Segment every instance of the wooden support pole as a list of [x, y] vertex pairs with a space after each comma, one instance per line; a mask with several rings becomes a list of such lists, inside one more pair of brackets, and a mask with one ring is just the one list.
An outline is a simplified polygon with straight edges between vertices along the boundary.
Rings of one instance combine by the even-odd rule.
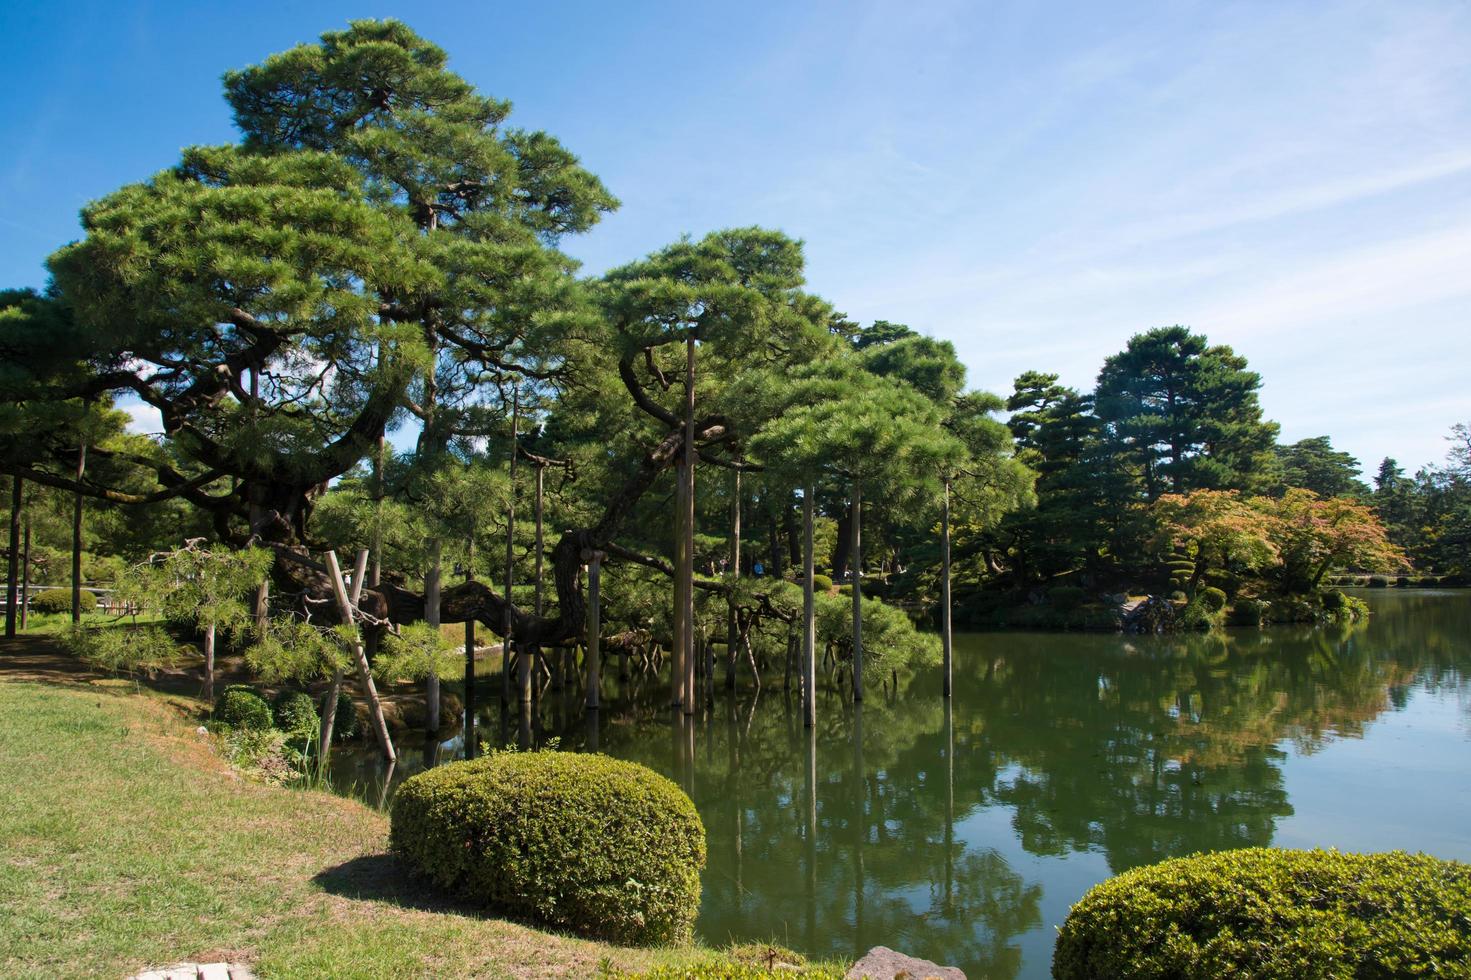
[[386, 759], [391, 762], [396, 761], [396, 756], [368, 661], [364, 649], [355, 608], [346, 588], [335, 551], [330, 551], [325, 554], [333, 590], [343, 622], [357, 627], [356, 634], [350, 644], [350, 650], [356, 665], [360, 682], [369, 703], [370, 717], [381, 749]]
[[861, 485], [855, 480], [852, 487], [850, 564], [852, 584], [852, 644], [853, 648], [852, 695], [855, 702], [863, 701], [863, 682], [862, 616], [861, 549]]
[[600, 706], [601, 665], [600, 576], [604, 552], [593, 551], [585, 556], [588, 563], [588, 586], [589, 592], [586, 654], [587, 678], [586, 707], [590, 710], [597, 710]]
[[948, 478], [944, 481], [944, 491], [942, 515], [942, 576], [941, 580], [942, 602], [943, 693], [944, 698], [950, 698], [952, 694], [953, 652], [952, 616], [950, 482]]
[[[325, 761], [329, 754], [336, 721], [336, 715], [343, 677], [341, 668], [334, 668], [325, 703], [323, 707], [319, 729], [318, 750], [318, 760]], [[350, 608], [355, 610], [359, 602], [367, 569], [369, 550], [363, 549], [358, 552], [355, 562], [350, 597]]]
[[514, 564], [515, 482], [518, 452], [519, 402], [519, 382], [513, 388], [511, 446], [509, 468], [509, 486], [505, 554], [505, 606], [502, 641], [502, 702], [509, 705], [511, 692], [510, 661], [512, 646]]
[[[437, 643], [441, 620], [441, 540], [436, 536], [427, 540], [429, 564], [425, 585], [425, 606], [426, 624], [435, 634]], [[431, 663], [425, 686], [426, 702], [426, 732], [432, 734], [440, 729], [440, 680], [435, 665]]]
[[[471, 615], [465, 619], [464, 727], [465, 759], [475, 759], [478, 746], [476, 732], [476, 686], [475, 657], [476, 641], [475, 618]], [[474, 581], [474, 533], [472, 529], [467, 541], [467, 564], [466, 581]]]
[[[538, 462], [535, 467], [534, 519], [535, 527], [534, 562], [534, 600], [535, 614], [539, 619], [543, 614], [544, 595], [543, 570], [544, 550], [544, 474], [545, 464]], [[532, 674], [536, 679], [536, 686], [539, 690], [541, 673], [543, 666], [542, 650], [538, 644], [532, 651], [534, 658]]]
[[815, 569], [814, 546], [814, 489], [810, 485], [803, 491], [803, 600], [802, 701], [804, 726], [810, 730], [815, 726]]
[[682, 574], [685, 582], [684, 599], [685, 604], [683, 649], [685, 654], [683, 687], [684, 691], [683, 705], [686, 716], [696, 712], [694, 590], [693, 584], [695, 519], [695, 432], [694, 419], [695, 397], [695, 338], [691, 333], [686, 340], [687, 351], [685, 404], [684, 475], [686, 486], [684, 498], [685, 514], [685, 561]]
[[5, 626], [5, 636], [10, 637], [16, 636], [18, 617], [18, 590], [20, 582], [22, 509], [23, 503], [23, 478], [15, 474], [12, 485], [9, 536], [9, 559], [7, 573], [6, 596], [7, 600]]
[[[733, 485], [731, 507], [730, 566], [731, 574], [739, 580], [741, 572], [741, 480], [742, 474], [740, 469], [734, 469], [733, 474]], [[731, 597], [728, 601], [727, 622], [727, 640], [725, 682], [726, 689], [733, 691], [736, 685], [735, 678], [737, 663], [737, 631], [735, 598]]]
[[28, 620], [30, 589], [30, 572], [31, 526], [28, 517], [24, 525], [21, 567], [20, 624], [20, 628], [23, 632], [28, 626]]
[[83, 496], [80, 489], [80, 484], [85, 472], [87, 445], [84, 439], [79, 449], [75, 474], [78, 488], [74, 495], [74, 505], [72, 529], [71, 582], [72, 591], [71, 600], [71, 616], [73, 624], [79, 624], [81, 620], [81, 562], [82, 546]]

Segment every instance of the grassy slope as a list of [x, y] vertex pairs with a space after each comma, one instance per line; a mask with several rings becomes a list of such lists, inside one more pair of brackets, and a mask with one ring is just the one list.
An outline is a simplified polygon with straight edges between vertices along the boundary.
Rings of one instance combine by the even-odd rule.
[[604, 956], [625, 969], [686, 962], [701, 956], [698, 950], [654, 951], [629, 950], [547, 933], [443, 904], [411, 882], [385, 851], [387, 817], [352, 801], [324, 793], [280, 789], [245, 781], [227, 769], [169, 701], [105, 683], [58, 685], [0, 679], [0, 976], [117, 976], [181, 960], [247, 959], [265, 976], [590, 976]]

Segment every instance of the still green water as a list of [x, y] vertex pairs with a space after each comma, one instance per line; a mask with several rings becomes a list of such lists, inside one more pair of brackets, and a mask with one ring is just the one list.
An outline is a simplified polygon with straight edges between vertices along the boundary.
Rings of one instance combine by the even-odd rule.
[[[1055, 929], [1090, 885], [1131, 867], [1197, 851], [1253, 846], [1403, 849], [1471, 861], [1471, 593], [1383, 590], [1365, 593], [1375, 615], [1349, 629], [1279, 628], [1172, 637], [992, 632], [957, 637], [954, 703], [944, 703], [937, 671], [921, 673], [855, 707], [835, 690], [819, 690], [817, 729], [804, 731], [796, 699], [782, 694], [779, 675], [760, 693], [719, 694], [714, 712], [687, 722], [670, 716], [666, 692], [649, 684], [607, 685], [608, 705], [590, 728], [575, 697], [549, 691], [532, 722], [532, 737], [641, 762], [671, 777], [690, 793], [707, 827], [709, 852], [698, 932], [710, 944], [767, 938], [816, 956], [855, 957], [878, 943], [961, 968], [972, 978], [1048, 977]], [[341, 753], [337, 780], [378, 803], [401, 777], [460, 751], [454, 740], [406, 755], [389, 780], [368, 753]], [[482, 740], [516, 741], [519, 723], [487, 715]]]

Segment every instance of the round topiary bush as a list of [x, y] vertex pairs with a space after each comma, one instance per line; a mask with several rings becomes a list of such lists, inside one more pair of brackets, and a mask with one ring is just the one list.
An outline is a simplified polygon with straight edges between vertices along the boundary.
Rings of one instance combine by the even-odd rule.
[[700, 872], [706, 858], [705, 831], [691, 800], [674, 783], [643, 766], [598, 755], [547, 751], [530, 753], [498, 753], [468, 762], [448, 763], [410, 778], [398, 789], [391, 811], [391, 847], [436, 883], [453, 892], [544, 923], [615, 942], [653, 944], [688, 940], [700, 902]]
[[317, 730], [318, 718], [315, 702], [309, 694], [295, 690], [284, 690], [277, 695], [271, 707], [275, 726], [285, 732], [299, 736], [312, 734]]
[[1072, 909], [1061, 930], [1054, 953], [1053, 976], [1059, 980], [1108, 977], [1275, 978], [1338, 977], [1471, 976], [1471, 865], [1400, 852], [1366, 854], [1257, 848], [1198, 855], [1135, 869], [1095, 886]]
[[1234, 603], [1228, 614], [1228, 621], [1231, 625], [1261, 627], [1270, 611], [1270, 603], [1264, 600], [1249, 598], [1240, 598]]
[[1214, 587], [1207, 587], [1200, 590], [1199, 597], [1201, 601], [1210, 612], [1217, 612], [1225, 607], [1227, 600], [1227, 595], [1222, 589]]
[[827, 592], [831, 590], [833, 583], [832, 578], [826, 574], [814, 573], [813, 579], [815, 591], [823, 592]]
[[[48, 614], [70, 613], [72, 606], [70, 589], [47, 589], [32, 596], [29, 603], [30, 610], [35, 613]], [[80, 594], [80, 608], [83, 613], [95, 611], [98, 603], [96, 595], [92, 591], [82, 590]]]
[[1367, 585], [1371, 588], [1388, 588], [1389, 582], [1385, 576], [1375, 575], [1369, 578]]
[[272, 728], [272, 712], [269, 704], [255, 689], [247, 685], [231, 685], [225, 688], [215, 703], [213, 714], [214, 719], [232, 727], [255, 730], [268, 730]]

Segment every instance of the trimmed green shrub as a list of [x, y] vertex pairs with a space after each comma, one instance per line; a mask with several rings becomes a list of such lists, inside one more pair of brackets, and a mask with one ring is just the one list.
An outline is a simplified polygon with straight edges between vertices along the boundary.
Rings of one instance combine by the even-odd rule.
[[825, 592], [830, 591], [834, 582], [831, 577], [827, 575], [819, 573], [814, 573], [813, 580], [815, 590]]
[[1061, 930], [1052, 958], [1054, 978], [1251, 978], [1471, 976], [1471, 865], [1400, 852], [1366, 854], [1257, 848], [1198, 855], [1135, 869], [1096, 885], [1072, 909]]
[[272, 710], [275, 727], [293, 736], [309, 735], [317, 731], [318, 716], [314, 700], [306, 692], [291, 690], [283, 690], [274, 699]]
[[1249, 598], [1240, 598], [1234, 603], [1228, 614], [1228, 621], [1231, 625], [1260, 627], [1265, 620], [1270, 610], [1270, 603], [1264, 600]]
[[1371, 588], [1387, 588], [1389, 583], [1387, 578], [1383, 576], [1375, 575], [1369, 578], [1367, 585]]
[[[51, 614], [70, 613], [72, 606], [70, 589], [46, 589], [31, 597], [29, 605], [32, 613]], [[80, 593], [80, 608], [83, 613], [95, 611], [98, 601], [95, 593], [83, 589]]]
[[[355, 705], [346, 691], [339, 690], [336, 713], [334, 719], [332, 742], [336, 743], [354, 740], [361, 732], [360, 720]], [[321, 706], [324, 715], [327, 697], [324, 693]]]
[[268, 730], [272, 728], [272, 711], [266, 700], [252, 686], [236, 684], [226, 687], [215, 703], [213, 714], [214, 719], [232, 727], [256, 730]]
[[1396, 578], [1395, 583], [1396, 587], [1403, 588], [1410, 587], [1411, 581], [1410, 577], [1405, 575], [1401, 575]]
[[1214, 587], [1207, 587], [1199, 591], [1199, 599], [1210, 612], [1218, 612], [1225, 607], [1227, 600], [1226, 594], [1222, 589]]
[[674, 783], [645, 767], [603, 756], [544, 751], [525, 753], [497, 753], [477, 760], [445, 764], [409, 778], [397, 791], [391, 811], [390, 847], [440, 886], [510, 913], [614, 942], [652, 944], [689, 940], [700, 899], [700, 873], [706, 858], [705, 831], [692, 802]]

